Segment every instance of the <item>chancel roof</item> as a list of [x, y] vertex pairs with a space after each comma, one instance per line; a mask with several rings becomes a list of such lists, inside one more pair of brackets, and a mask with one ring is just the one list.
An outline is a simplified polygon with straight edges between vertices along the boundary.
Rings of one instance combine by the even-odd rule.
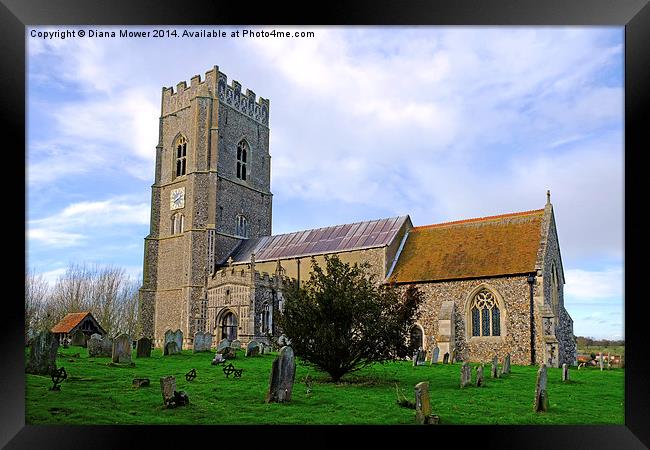
[[346, 224], [258, 238], [243, 240], [231, 255], [234, 263], [249, 262], [253, 253], [257, 262], [355, 250], [382, 247], [392, 243], [400, 229], [408, 219], [408, 215], [397, 217]]
[[544, 209], [416, 227], [410, 230], [407, 239], [389, 279], [397, 283], [407, 282], [436, 281], [529, 273], [534, 272], [541, 236], [541, 227]]

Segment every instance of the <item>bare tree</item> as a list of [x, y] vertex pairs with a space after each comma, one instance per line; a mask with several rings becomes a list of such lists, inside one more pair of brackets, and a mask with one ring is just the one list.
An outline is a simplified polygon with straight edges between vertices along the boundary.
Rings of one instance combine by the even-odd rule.
[[49, 329], [69, 313], [89, 311], [109, 335], [115, 335], [124, 332], [134, 337], [137, 328], [138, 289], [139, 285], [137, 280], [133, 280], [128, 276], [123, 268], [112, 266], [103, 266], [70, 263], [64, 274], [58, 278], [48, 297], [48, 301], [43, 302], [42, 327]]
[[40, 330], [43, 321], [43, 317], [46, 307], [46, 303], [49, 292], [49, 284], [40, 273], [37, 276], [33, 269], [25, 272], [25, 343], [27, 343], [30, 337]]

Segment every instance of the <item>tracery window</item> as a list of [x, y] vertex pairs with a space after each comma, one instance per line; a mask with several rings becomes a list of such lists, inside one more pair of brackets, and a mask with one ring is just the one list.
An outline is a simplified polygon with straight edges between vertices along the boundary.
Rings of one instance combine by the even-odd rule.
[[235, 235], [240, 237], [247, 238], [248, 238], [249, 234], [248, 226], [248, 222], [245, 216], [239, 214], [236, 218], [236, 224]]
[[237, 157], [236, 174], [237, 178], [245, 181], [247, 178], [247, 162], [249, 150], [249, 145], [245, 140], [241, 140], [237, 146]]
[[187, 146], [187, 142], [185, 136], [180, 136], [177, 141], [175, 146], [176, 166], [176, 172], [175, 170], [176, 177], [181, 176], [186, 174], [186, 166]]
[[500, 336], [500, 311], [496, 300], [492, 292], [486, 289], [481, 289], [474, 297], [470, 306], [471, 312], [472, 336]]

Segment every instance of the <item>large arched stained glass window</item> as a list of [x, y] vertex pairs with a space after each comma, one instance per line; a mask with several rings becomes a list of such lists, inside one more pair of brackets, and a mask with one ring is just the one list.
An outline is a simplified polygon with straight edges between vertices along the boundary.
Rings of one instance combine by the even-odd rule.
[[470, 307], [471, 315], [472, 336], [501, 336], [500, 323], [500, 311], [496, 300], [493, 294], [488, 289], [483, 289], [474, 296]]

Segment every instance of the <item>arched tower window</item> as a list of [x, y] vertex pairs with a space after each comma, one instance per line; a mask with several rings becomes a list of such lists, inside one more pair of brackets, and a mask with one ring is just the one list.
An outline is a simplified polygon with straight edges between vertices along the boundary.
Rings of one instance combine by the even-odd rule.
[[410, 331], [410, 345], [412, 349], [423, 348], [423, 334], [422, 330], [418, 324], [414, 324]]
[[470, 305], [471, 317], [471, 336], [477, 337], [480, 336], [501, 336], [500, 316], [501, 312], [493, 293], [486, 289], [481, 289], [473, 298]]
[[268, 302], [264, 302], [262, 306], [261, 317], [261, 327], [260, 329], [262, 333], [266, 333], [270, 331], [271, 327], [271, 314], [270, 306]]
[[237, 157], [236, 174], [237, 178], [243, 180], [247, 180], [247, 163], [249, 156], [249, 145], [245, 140], [241, 140], [237, 146]]
[[233, 312], [228, 312], [222, 317], [221, 322], [221, 339], [226, 339], [233, 340], [237, 339], [237, 319]]
[[184, 215], [179, 213], [177, 213], [172, 216], [171, 225], [171, 234], [173, 235], [183, 233], [184, 229]]
[[186, 174], [186, 166], [187, 146], [187, 142], [185, 136], [180, 136], [177, 140], [175, 146], [175, 176], [177, 177], [182, 176]]
[[241, 215], [237, 215], [236, 220], [236, 224], [235, 235], [239, 237], [248, 238], [249, 234], [248, 231], [248, 222], [245, 216]]

